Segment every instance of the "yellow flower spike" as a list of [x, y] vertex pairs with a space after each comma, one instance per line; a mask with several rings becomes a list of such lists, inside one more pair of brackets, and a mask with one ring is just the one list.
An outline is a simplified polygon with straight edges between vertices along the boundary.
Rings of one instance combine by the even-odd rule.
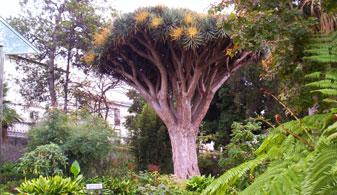
[[24, 176], [26, 173], [24, 169], [23, 172]]
[[37, 174], [37, 169], [34, 169], [34, 174]]
[[159, 17], [155, 16], [157, 17], [153, 17], [151, 23], [150, 22], [150, 27], [154, 28], [158, 28], [159, 26], [163, 24], [163, 19]]
[[30, 173], [32, 173], [32, 168], [29, 169]]
[[184, 20], [186, 24], [193, 24], [194, 23], [194, 19], [192, 14], [190, 13], [186, 13], [184, 17]]
[[93, 62], [95, 58], [95, 55], [93, 53], [89, 52], [85, 55], [84, 59], [85, 63], [89, 65], [91, 65]]
[[232, 54], [232, 50], [231, 49], [227, 49], [226, 52], [226, 56], [230, 56]]
[[187, 28], [186, 31], [186, 35], [190, 38], [194, 38], [198, 36], [199, 30], [196, 26], [191, 26]]
[[141, 12], [140, 12], [134, 16], [134, 18], [136, 21], [136, 23], [141, 24], [139, 23], [144, 23], [148, 17], [149, 15], [149, 13], [144, 11], [143, 11]]
[[100, 30], [94, 35], [94, 45], [97, 46], [103, 46], [106, 42], [108, 36], [110, 32], [111, 31], [107, 28], [103, 28]]
[[181, 27], [176, 27], [178, 28], [173, 28], [170, 34], [170, 36], [171, 36], [173, 40], [178, 40], [183, 34], [183, 28]]

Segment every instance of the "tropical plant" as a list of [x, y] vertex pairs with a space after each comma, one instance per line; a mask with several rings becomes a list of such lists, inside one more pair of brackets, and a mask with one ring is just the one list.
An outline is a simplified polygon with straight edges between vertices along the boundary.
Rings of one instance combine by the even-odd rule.
[[[308, 49], [304, 51], [308, 54], [304, 59], [320, 65], [324, 65], [326, 67], [325, 71], [316, 72], [306, 75], [306, 78], [314, 79], [317, 81], [309, 82], [306, 86], [317, 89], [310, 91], [313, 93], [318, 93], [323, 95], [323, 97], [328, 97], [324, 99], [323, 98], [323, 102], [328, 103], [337, 103], [336, 99], [337, 91], [337, 82], [336, 84], [337, 75], [336, 70], [337, 66], [337, 44], [336, 40], [337, 32], [333, 32], [331, 33], [319, 33], [314, 36], [311, 40], [311, 44], [308, 45]], [[323, 107], [320, 110], [326, 109], [323, 104], [319, 106]], [[316, 101], [320, 103], [322, 102]]]
[[18, 166], [18, 170], [23, 173], [23, 175], [30, 177], [36, 177], [40, 175], [45, 176], [63, 175], [65, 169], [67, 164], [67, 158], [60, 147], [60, 146], [53, 143], [45, 145], [41, 145], [32, 151], [27, 153], [25, 153], [23, 157], [19, 159]]
[[58, 176], [54, 176], [50, 177], [49, 176], [45, 177], [40, 176], [38, 179], [33, 179], [25, 182], [20, 185], [21, 186], [15, 189], [20, 193], [18, 194], [34, 194], [55, 195], [59, 195], [70, 194], [75, 195], [86, 194], [81, 191], [82, 189], [80, 185], [81, 180], [82, 182], [82, 177], [80, 176], [73, 180], [70, 178], [61, 178], [63, 177], [56, 175]]
[[[334, 153], [336, 149], [335, 139], [337, 122], [335, 122], [336, 108], [330, 112], [325, 114], [318, 114], [306, 117], [285, 123], [281, 123], [279, 116], [276, 116], [279, 126], [272, 129], [265, 140], [255, 152], [257, 156], [255, 159], [245, 162], [238, 166], [229, 170], [223, 175], [214, 181], [202, 194], [214, 194], [229, 193], [232, 189], [232, 187], [236, 180], [249, 171], [252, 182], [248, 187], [242, 189], [238, 189], [239, 194], [271, 194], [275, 193], [288, 194], [334, 194], [336, 188], [335, 177], [333, 173], [334, 167], [337, 157]], [[259, 165], [264, 163], [268, 164], [266, 171], [259, 175], [255, 175], [255, 168]]]
[[114, 21], [111, 29], [102, 29], [94, 39], [97, 47], [93, 48], [86, 58], [89, 64], [97, 64], [96, 68], [102, 73], [121, 79], [133, 87], [138, 91], [166, 125], [171, 139], [174, 173], [178, 178], [188, 178], [194, 175], [200, 175], [197, 163], [196, 139], [200, 124], [206, 113], [210, 103], [215, 93], [228, 78], [238, 69], [243, 66], [254, 62], [258, 57], [260, 53], [241, 50], [237, 50], [237, 45], [232, 44], [231, 38], [227, 36], [225, 31], [217, 28], [216, 20], [210, 16], [205, 16], [186, 9], [170, 9], [163, 6], [140, 8], [133, 13], [125, 14]]

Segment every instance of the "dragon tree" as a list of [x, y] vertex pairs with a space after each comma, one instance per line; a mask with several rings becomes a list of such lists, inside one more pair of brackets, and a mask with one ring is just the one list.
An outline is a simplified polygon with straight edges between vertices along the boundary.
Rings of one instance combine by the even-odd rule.
[[174, 174], [179, 178], [189, 178], [194, 175], [200, 175], [197, 158], [196, 141], [199, 127], [208, 109], [214, 94], [231, 75], [241, 67], [258, 59], [258, 53], [238, 49], [231, 39], [223, 29], [218, 29], [216, 21], [213, 17], [196, 13], [187, 9], [172, 9], [161, 6], [140, 8], [133, 13], [124, 14], [115, 20], [110, 28], [101, 29], [96, 35], [94, 41], [95, 47], [84, 59], [98, 69], [101, 73], [110, 75], [125, 82], [139, 91], [139, 92], [167, 126], [171, 141], [174, 167]]

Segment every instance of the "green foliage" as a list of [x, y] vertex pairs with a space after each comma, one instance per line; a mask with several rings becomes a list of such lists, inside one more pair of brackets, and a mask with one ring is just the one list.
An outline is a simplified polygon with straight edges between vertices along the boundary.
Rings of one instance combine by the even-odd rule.
[[40, 176], [38, 179], [33, 179], [25, 182], [20, 185], [20, 187], [16, 188], [20, 195], [21, 194], [36, 194], [53, 195], [57, 195], [72, 194], [74, 195], [85, 194], [81, 192], [81, 188], [80, 183], [82, 181], [82, 177], [77, 177], [74, 181], [70, 178], [62, 178], [61, 176], [45, 177]]
[[207, 177], [204, 175], [200, 176], [193, 176], [186, 184], [186, 189], [190, 191], [197, 192], [201, 193], [209, 184], [213, 182], [214, 179], [215, 178], [210, 175]]
[[[327, 27], [333, 27], [336, 25], [324, 24], [331, 20], [322, 13], [321, 5], [321, 1], [311, 1], [301, 0], [297, 1], [275, 0], [261, 0], [257, 1], [251, 0], [242, 1], [230, 0], [226, 0], [214, 6], [211, 12], [217, 15], [220, 20], [220, 26], [231, 31], [230, 35], [233, 37], [234, 43], [238, 44], [238, 48], [244, 48], [254, 50], [259, 50], [265, 54], [265, 59], [261, 62], [264, 73], [260, 75], [266, 79], [272, 79], [276, 77], [282, 81], [277, 93], [281, 93], [282, 100], [287, 102], [291, 107], [303, 116], [306, 114], [308, 108], [311, 108], [315, 104], [308, 88], [303, 87], [306, 83], [305, 75], [313, 72], [325, 70], [327, 67], [317, 64], [309, 62], [304, 62], [302, 58], [306, 56], [305, 50], [311, 42], [310, 40], [312, 33], [316, 32]], [[234, 13], [228, 14], [225, 8], [234, 8]]]
[[26, 0], [21, 2], [22, 10], [19, 16], [8, 18], [9, 23], [16, 28], [24, 37], [33, 42], [40, 52], [31, 59], [25, 60], [21, 58], [11, 57], [20, 65], [16, 68], [23, 73], [23, 79], [19, 81], [20, 89], [20, 93], [27, 102], [35, 101], [40, 102], [51, 101], [56, 101], [56, 97], [64, 97], [67, 92], [71, 93], [76, 91], [74, 85], [69, 80], [69, 70], [63, 70], [62, 67], [78, 66], [83, 67], [84, 62], [83, 57], [87, 48], [93, 45], [91, 39], [98, 28], [107, 23], [102, 16], [98, 14], [98, 6], [94, 4], [92, 0], [79, 1], [75, 0], [50, 0], [46, 1], [42, 0], [34, 1], [30, 0]]
[[255, 122], [255, 119], [252, 118], [248, 119], [246, 124], [235, 122], [232, 125], [233, 130], [231, 135], [232, 136], [230, 143], [225, 146], [224, 154], [225, 158], [220, 158], [219, 163], [220, 165], [228, 168], [230, 167], [234, 167], [242, 163], [251, 159], [255, 158], [254, 152], [259, 146], [267, 135], [261, 134], [262, 127], [261, 129], [262, 122]]
[[0, 179], [1, 183], [5, 184], [10, 181], [14, 181], [19, 180], [24, 178], [22, 174], [22, 173], [19, 172], [17, 168], [17, 163], [15, 163], [11, 161], [5, 161], [7, 162], [2, 163], [0, 169]]
[[167, 173], [172, 171], [171, 145], [167, 129], [165, 125], [157, 115], [150, 107], [147, 103], [142, 107], [142, 111], [133, 118], [128, 129], [131, 130], [132, 135], [131, 144], [132, 147], [131, 152], [135, 156], [135, 160], [138, 170], [143, 170], [147, 169], [149, 164], [158, 165], [162, 171]]
[[70, 168], [71, 173], [76, 177], [77, 177], [80, 172], [80, 166], [78, 162], [77, 161], [76, 159], [72, 164]]
[[[306, 78], [314, 79], [317, 81], [310, 82], [305, 86], [311, 87], [317, 89], [310, 91], [313, 93], [317, 92], [325, 97], [329, 96], [322, 101], [328, 103], [337, 103], [335, 97], [337, 94], [337, 82], [336, 84], [337, 74], [335, 68], [336, 68], [337, 58], [337, 48], [336, 43], [337, 45], [336, 39], [337, 33], [333, 32], [328, 34], [322, 33], [315, 35], [312, 39], [311, 44], [308, 45], [308, 49], [305, 51], [308, 55], [303, 59], [316, 63], [327, 66], [326, 71], [320, 72], [316, 72], [306, 75]], [[326, 106], [319, 101], [320, 105], [320, 110], [326, 109]]]
[[108, 195], [112, 194], [121, 195], [132, 195], [136, 194], [137, 188], [136, 182], [134, 180], [126, 179], [121, 179], [116, 177], [112, 177], [104, 176], [102, 177], [96, 177], [89, 180], [88, 183], [102, 183], [103, 185], [102, 195]]
[[52, 144], [43, 145], [39, 146], [31, 152], [25, 153], [24, 157], [20, 158], [18, 164], [18, 170], [23, 173], [23, 175], [30, 177], [35, 176], [35, 177], [39, 175], [46, 176], [63, 175], [63, 171], [66, 167], [67, 163], [67, 158], [64, 154], [62, 150], [57, 144], [51, 143]]
[[269, 89], [275, 94], [280, 86], [280, 82], [277, 78], [273, 80], [263, 79], [259, 77], [263, 72], [257, 65], [249, 65], [242, 68], [234, 73], [231, 77], [218, 91], [212, 101], [206, 116], [205, 116], [201, 130], [207, 134], [215, 134], [219, 135], [215, 139], [216, 146], [218, 149], [218, 145], [225, 145], [230, 142], [231, 126], [234, 121], [241, 122], [246, 118], [255, 117], [263, 112], [265, 118], [273, 118], [278, 113], [282, 113], [282, 107], [279, 105], [275, 105], [275, 101], [270, 96], [266, 96], [260, 92], [260, 88]]
[[[336, 150], [336, 145], [332, 136], [336, 131], [334, 116], [334, 112], [323, 114], [318, 114], [306, 117], [301, 120], [302, 124], [297, 121], [293, 121], [282, 124], [270, 132], [267, 138], [255, 152], [257, 158], [244, 163], [228, 171], [209, 186], [203, 193], [206, 194], [227, 193], [231, 190], [234, 182], [249, 170], [250, 170], [252, 182], [249, 186], [242, 190], [239, 194], [272, 194], [276, 193], [283, 194], [335, 194], [336, 185], [334, 172], [335, 163], [337, 159]], [[304, 127], [315, 135], [314, 150], [302, 139], [309, 140], [308, 136], [304, 131]], [[256, 166], [262, 163], [269, 163], [266, 171], [260, 175], [256, 175], [255, 170]]]
[[12, 126], [15, 124], [13, 123], [22, 122], [23, 119], [19, 116], [15, 110], [10, 107], [11, 102], [7, 100], [6, 99], [7, 93], [9, 89], [6, 82], [5, 84], [4, 82], [3, 89], [3, 96], [5, 100], [3, 100], [3, 104], [2, 119], [2, 135], [0, 135], [5, 140], [7, 140], [8, 136], [7, 129]]
[[111, 140], [113, 133], [106, 121], [98, 117], [93, 116], [84, 111], [75, 112], [70, 115], [67, 115], [59, 111], [51, 111], [46, 117], [36, 128], [30, 131], [31, 140], [29, 146], [31, 150], [38, 146], [52, 142], [60, 146], [70, 161], [78, 160], [84, 173], [89, 174], [96, 171], [101, 171], [100, 161], [104, 159], [108, 155], [112, 148]]

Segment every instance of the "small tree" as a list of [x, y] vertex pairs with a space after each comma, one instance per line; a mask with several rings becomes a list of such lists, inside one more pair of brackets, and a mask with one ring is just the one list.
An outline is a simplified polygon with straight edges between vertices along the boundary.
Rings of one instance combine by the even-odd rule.
[[171, 9], [160, 6], [155, 7], [141, 8], [133, 13], [126, 14], [115, 20], [111, 30], [103, 29], [96, 37], [94, 42], [97, 47], [93, 52], [97, 55], [96, 59], [93, 53], [89, 53], [86, 57], [87, 63], [99, 62], [99, 70], [103, 73], [119, 78], [138, 90], [148, 103], [167, 126], [171, 141], [175, 176], [181, 178], [188, 178], [194, 175], [200, 175], [197, 161], [196, 142], [199, 126], [207, 111], [210, 103], [215, 93], [221, 86], [236, 70], [245, 65], [251, 63], [258, 53], [237, 50], [238, 46], [234, 44], [230, 37], [221, 29], [217, 29], [216, 20], [210, 16], [202, 15], [186, 9]]

